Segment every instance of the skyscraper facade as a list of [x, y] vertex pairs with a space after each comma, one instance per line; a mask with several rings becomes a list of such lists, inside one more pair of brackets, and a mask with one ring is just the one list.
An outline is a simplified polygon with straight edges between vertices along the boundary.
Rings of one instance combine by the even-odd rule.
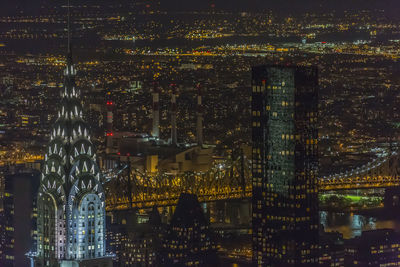
[[304, 67], [267, 65], [252, 68], [252, 185], [253, 189], [252, 206], [252, 224], [253, 260], [254, 266], [318, 266], [318, 191], [317, 187], [318, 153], [317, 145], [318, 141], [317, 119], [318, 107], [318, 76], [316, 67]]
[[80, 90], [76, 87], [75, 80], [76, 71], [72, 62], [72, 56], [70, 50], [67, 59], [67, 64], [64, 74], [64, 87], [61, 92], [60, 110], [58, 112], [58, 117], [52, 128], [49, 142], [40, 181], [40, 185], [38, 194], [37, 247], [35, 262], [37, 266], [110, 266], [112, 260], [107, 257], [105, 247], [105, 196], [102, 185], [102, 174], [96, 162], [96, 151], [89, 134], [89, 128], [83, 119], [80, 97]]
[[0, 266], [4, 267], [13, 266], [28, 266], [29, 260], [25, 255], [27, 251], [31, 250], [35, 243], [36, 238], [34, 230], [36, 227], [36, 195], [39, 184], [39, 171], [27, 169], [22, 166], [15, 165], [11, 167], [4, 167], [0, 168]]

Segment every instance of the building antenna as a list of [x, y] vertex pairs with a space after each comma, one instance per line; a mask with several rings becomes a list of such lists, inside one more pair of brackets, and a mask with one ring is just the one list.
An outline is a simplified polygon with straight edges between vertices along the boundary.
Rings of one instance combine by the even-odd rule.
[[[72, 66], [73, 64], [72, 56], [71, 39], [71, 19], [70, 4], [70, 0], [67, 0], [67, 43], [68, 41], [67, 46], [67, 66]], [[72, 68], [71, 71], [72, 72], [73, 72]]]
[[67, 50], [68, 48], [68, 55], [71, 51], [70, 40], [70, 0], [68, 0], [67, 3], [67, 27], [68, 41], [68, 45]]

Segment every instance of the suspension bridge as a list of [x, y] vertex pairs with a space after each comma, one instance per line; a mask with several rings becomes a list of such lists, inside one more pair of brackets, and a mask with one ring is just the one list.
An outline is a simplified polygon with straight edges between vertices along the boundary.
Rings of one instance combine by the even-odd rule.
[[[157, 206], [171, 206], [176, 204], [180, 194], [183, 192], [196, 194], [201, 202], [207, 202], [223, 200], [246, 199], [251, 198], [252, 189], [251, 172], [251, 161], [242, 156], [234, 160], [226, 160], [222, 162], [215, 163], [208, 172], [192, 172], [179, 175], [142, 173], [136, 170], [124, 167], [118, 171], [113, 170], [105, 171], [109, 181], [106, 187], [108, 195], [107, 204], [108, 209], [124, 209], [133, 207], [142, 208]], [[365, 164], [344, 172], [318, 178], [319, 192], [328, 191], [383, 188], [390, 189], [400, 188], [399, 153], [381, 149], [376, 154], [376, 158]], [[129, 169], [130, 175], [120, 173], [125, 169]]]

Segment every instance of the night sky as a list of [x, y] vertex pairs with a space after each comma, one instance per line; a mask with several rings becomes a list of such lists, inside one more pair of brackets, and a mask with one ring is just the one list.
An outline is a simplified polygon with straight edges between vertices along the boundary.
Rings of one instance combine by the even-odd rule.
[[[385, 9], [393, 15], [400, 10], [400, 0], [273, 0], [221, 0], [160, 0], [162, 8], [172, 11], [209, 9], [212, 3], [217, 9], [249, 11], [267, 9], [278, 9], [284, 11], [286, 10], [291, 12], [302, 11], [317, 11], [320, 9], [326, 10], [363, 9], [377, 9], [375, 8]], [[58, 0], [1, 0], [2, 4], [1, 13], [10, 14], [23, 10], [26, 13], [37, 13], [41, 8], [46, 6], [61, 5], [67, 2]], [[91, 3], [100, 4], [110, 2], [128, 2], [132, 0], [71, 0], [71, 3]], [[155, 0], [142, 0], [150, 3]]]

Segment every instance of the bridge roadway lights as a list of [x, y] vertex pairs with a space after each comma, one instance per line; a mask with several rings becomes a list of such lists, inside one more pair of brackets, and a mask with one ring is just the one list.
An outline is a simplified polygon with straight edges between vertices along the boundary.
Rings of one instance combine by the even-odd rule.
[[385, 189], [384, 200], [384, 207], [388, 209], [392, 209], [394, 208], [399, 209], [400, 207], [400, 187], [393, 187], [391, 188], [387, 188]]

